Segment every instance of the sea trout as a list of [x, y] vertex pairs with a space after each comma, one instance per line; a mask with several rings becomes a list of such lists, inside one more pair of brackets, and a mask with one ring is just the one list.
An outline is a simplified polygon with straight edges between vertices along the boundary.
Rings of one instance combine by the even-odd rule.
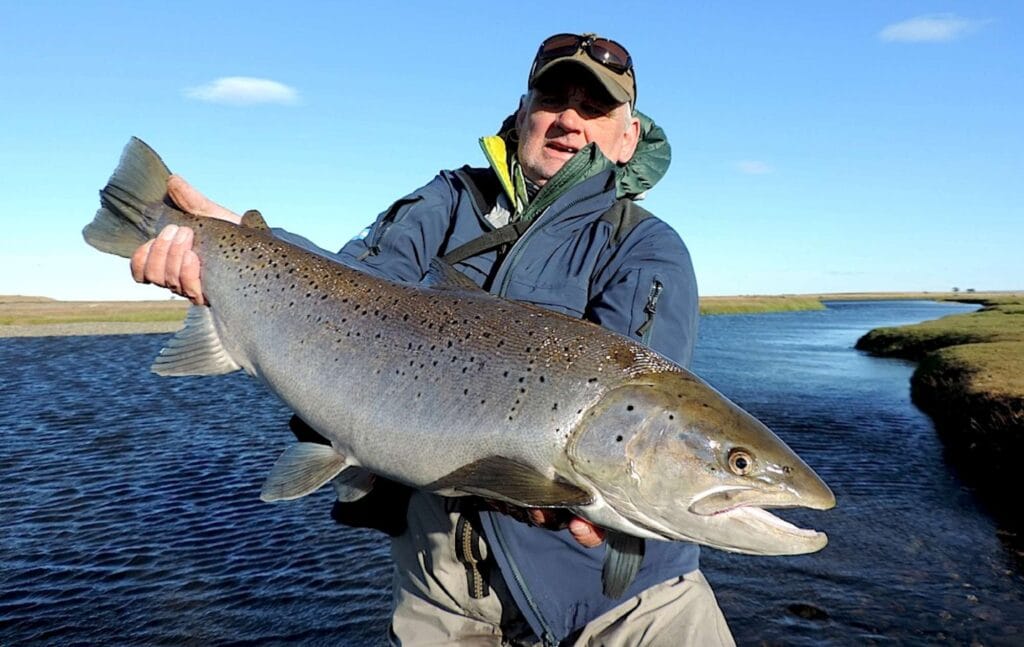
[[208, 307], [191, 307], [184, 326], [158, 355], [152, 370], [166, 376], [224, 374], [240, 369], [257, 378], [331, 444], [296, 443], [278, 459], [261, 490], [266, 501], [299, 498], [332, 481], [342, 500], [356, 500], [367, 493], [377, 475], [445, 496], [474, 495], [528, 508], [564, 508], [608, 530], [609, 548], [605, 566], [605, 592], [615, 598], [626, 589], [642, 559], [642, 539], [689, 541], [725, 550], [766, 556], [815, 552], [827, 544], [825, 533], [801, 529], [767, 512], [766, 508], [801, 507], [823, 510], [834, 506], [834, 495], [822, 480], [767, 427], [689, 371], [636, 342], [591, 323], [488, 294], [452, 268], [436, 260], [422, 284], [404, 284], [380, 279], [277, 239], [257, 212], [246, 212], [240, 225], [184, 214], [166, 198], [167, 167], [151, 148], [133, 137], [107, 185], [100, 191], [101, 207], [82, 235], [96, 249], [126, 257], [170, 223], [193, 228]]

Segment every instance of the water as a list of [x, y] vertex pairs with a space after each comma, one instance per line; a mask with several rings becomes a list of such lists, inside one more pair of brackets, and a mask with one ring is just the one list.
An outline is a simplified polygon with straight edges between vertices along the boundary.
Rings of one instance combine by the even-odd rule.
[[[390, 566], [384, 539], [373, 533], [338, 527], [329, 519], [330, 493], [322, 492], [298, 501], [269, 505], [258, 501], [259, 486], [278, 453], [292, 441], [285, 408], [245, 376], [167, 379], [149, 374], [148, 363], [166, 337], [155, 336], [0, 339], [0, 436], [0, 644], [381, 644], [388, 623]], [[930, 421], [909, 402], [910, 363], [872, 358], [851, 349], [855, 339], [872, 327], [922, 321], [971, 307], [921, 302], [831, 303], [828, 311], [703, 318], [696, 370], [776, 430], [835, 489], [839, 508], [828, 512], [791, 511], [785, 517], [827, 531], [832, 541], [821, 554], [763, 559], [704, 550], [703, 566], [740, 644], [1011, 644], [1024, 642], [1024, 588], [1020, 556], [947, 465]]]

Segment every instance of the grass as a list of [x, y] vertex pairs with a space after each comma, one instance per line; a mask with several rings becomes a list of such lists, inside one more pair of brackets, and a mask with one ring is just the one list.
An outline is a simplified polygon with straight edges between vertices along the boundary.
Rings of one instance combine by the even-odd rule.
[[1015, 493], [1022, 489], [1017, 478], [1016, 459], [1024, 449], [1024, 296], [1002, 295], [997, 297], [979, 299], [983, 307], [979, 312], [955, 315], [910, 326], [874, 329], [857, 342], [857, 348], [879, 355], [912, 359], [920, 362], [911, 380], [912, 400], [935, 420], [936, 427], [968, 472], [998, 491], [1003, 491], [1009, 483]]
[[117, 322], [142, 323], [180, 321], [184, 319], [187, 303], [183, 300], [151, 301], [129, 301], [71, 302], [23, 298], [14, 299], [0, 296], [0, 325], [28, 325], [100, 322]]
[[796, 311], [821, 310], [826, 308], [819, 298], [812, 296], [782, 295], [784, 296], [749, 296], [727, 297], [701, 297], [700, 302], [700, 313], [706, 315], [762, 313]]

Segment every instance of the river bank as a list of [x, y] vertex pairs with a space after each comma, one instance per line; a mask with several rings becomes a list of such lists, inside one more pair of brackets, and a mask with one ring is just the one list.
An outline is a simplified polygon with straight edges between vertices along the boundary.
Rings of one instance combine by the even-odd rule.
[[998, 503], [1011, 504], [1022, 489], [1017, 475], [1016, 459], [1024, 448], [1024, 297], [1017, 295], [974, 299], [964, 294], [960, 301], [979, 303], [983, 307], [977, 312], [949, 316], [915, 325], [874, 329], [857, 341], [856, 348], [880, 356], [908, 359], [919, 363], [911, 379], [912, 401], [935, 421], [936, 428], [949, 450], [949, 456], [973, 482], [999, 498]]
[[[166, 333], [179, 330], [189, 304], [183, 299], [170, 299], [159, 301], [61, 301], [37, 296], [0, 295], [0, 337], [24, 337]], [[960, 295], [956, 293], [903, 292], [899, 293], [848, 293], [793, 295], [705, 296], [700, 299], [701, 315], [740, 314], [822, 310], [826, 301], [915, 300], [962, 300], [965, 296], [973, 298], [1001, 298], [995, 294]]]

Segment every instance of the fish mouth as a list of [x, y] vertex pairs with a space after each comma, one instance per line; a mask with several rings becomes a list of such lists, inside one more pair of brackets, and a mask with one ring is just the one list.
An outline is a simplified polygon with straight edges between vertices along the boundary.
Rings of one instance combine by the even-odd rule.
[[835, 503], [834, 495], [828, 490], [828, 496], [817, 498], [800, 497], [787, 488], [781, 487], [768, 490], [749, 488], [725, 488], [712, 491], [694, 500], [688, 508], [691, 513], [705, 518], [709, 526], [733, 531], [724, 532], [722, 541], [710, 542], [722, 549], [745, 553], [764, 555], [791, 555], [815, 552], [825, 547], [829, 541], [827, 535], [820, 531], [799, 527], [769, 512], [766, 508], [788, 508], [801, 507], [823, 510], [833, 507]]

